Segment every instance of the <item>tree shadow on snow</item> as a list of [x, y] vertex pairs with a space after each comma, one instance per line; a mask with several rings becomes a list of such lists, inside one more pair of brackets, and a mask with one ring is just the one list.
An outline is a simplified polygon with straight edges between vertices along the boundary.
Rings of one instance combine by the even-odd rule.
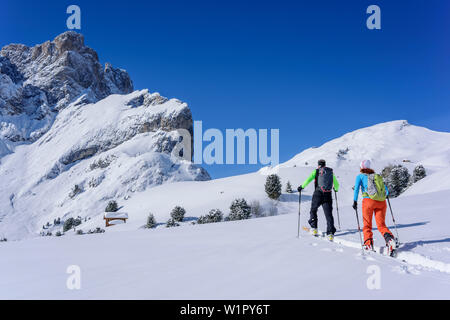
[[442, 243], [446, 243], [446, 242], [450, 243], [450, 238], [443, 238], [445, 239], [427, 240], [421, 240], [407, 243], [406, 242], [402, 248], [402, 250], [410, 250], [418, 246], [421, 246], [429, 244]]
[[[298, 193], [293, 193], [295, 194], [282, 194], [279, 199], [280, 202], [294, 202], [298, 203], [299, 199], [299, 197]], [[313, 196], [307, 195], [303, 195], [302, 193], [302, 202], [309, 201], [311, 201], [312, 197]]]
[[[428, 224], [431, 221], [426, 221], [422, 222], [418, 222], [409, 224], [397, 224], [397, 229], [407, 228], [412, 227], [420, 226]], [[339, 233], [336, 235], [341, 236], [351, 234], [358, 233], [358, 229], [348, 229], [344, 231], [342, 232], [344, 233]], [[394, 232], [395, 227], [392, 225], [391, 227], [389, 224], [388, 228], [392, 231], [390, 232]], [[372, 231], [376, 231], [378, 230], [376, 226], [374, 222], [374, 224], [375, 226], [373, 226]]]

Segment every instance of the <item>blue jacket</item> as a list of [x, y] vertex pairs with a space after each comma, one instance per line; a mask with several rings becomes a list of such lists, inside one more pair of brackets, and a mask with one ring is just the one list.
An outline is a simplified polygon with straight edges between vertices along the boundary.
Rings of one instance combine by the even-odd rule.
[[[356, 178], [354, 193], [354, 201], [358, 201], [358, 199], [360, 188], [362, 193], [363, 193], [367, 192], [368, 188], [368, 176], [365, 174], [359, 174]], [[386, 193], [387, 196], [390, 193], [385, 185]], [[363, 198], [369, 198], [368, 196], [364, 196]]]

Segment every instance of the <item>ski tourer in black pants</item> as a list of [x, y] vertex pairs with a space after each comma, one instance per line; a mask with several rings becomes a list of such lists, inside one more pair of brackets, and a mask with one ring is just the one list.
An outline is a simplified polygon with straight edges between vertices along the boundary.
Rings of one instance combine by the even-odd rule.
[[332, 212], [333, 208], [332, 192], [324, 192], [318, 188], [317, 188], [313, 194], [311, 206], [309, 223], [312, 229], [317, 229], [318, 218], [317, 213], [320, 206], [322, 206], [324, 211], [327, 224], [327, 234], [333, 234], [337, 231], [334, 226], [334, 220]]
[[327, 223], [327, 235], [333, 235], [336, 231], [334, 225], [334, 221], [332, 213], [333, 207], [332, 192], [333, 188], [337, 193], [339, 189], [339, 184], [332, 168], [326, 167], [326, 161], [322, 159], [318, 161], [318, 168], [314, 170], [306, 180], [297, 190], [301, 193], [303, 189], [307, 187], [310, 182], [314, 181], [315, 189], [312, 199], [309, 223], [312, 229], [317, 229], [317, 223], [318, 221], [317, 212], [320, 206], [322, 206], [324, 211]]

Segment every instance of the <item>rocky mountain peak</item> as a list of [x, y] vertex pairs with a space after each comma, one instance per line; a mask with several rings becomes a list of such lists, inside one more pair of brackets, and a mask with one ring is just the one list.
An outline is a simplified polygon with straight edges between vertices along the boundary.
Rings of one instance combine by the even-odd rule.
[[104, 68], [100, 63], [97, 52], [85, 45], [83, 35], [69, 30], [59, 35], [53, 40], [31, 47], [21, 44], [11, 44], [4, 47], [0, 51], [0, 137], [10, 142], [34, 141], [48, 131], [57, 112], [82, 96], [85, 103], [94, 103], [112, 94], [127, 94], [133, 92], [133, 82], [125, 70], [115, 68], [107, 63]]
[[67, 51], [79, 51], [83, 48], [85, 47], [84, 44], [84, 36], [78, 33], [72, 31], [68, 31], [61, 34], [56, 37], [53, 41], [53, 42], [58, 53], [62, 54], [60, 53]]

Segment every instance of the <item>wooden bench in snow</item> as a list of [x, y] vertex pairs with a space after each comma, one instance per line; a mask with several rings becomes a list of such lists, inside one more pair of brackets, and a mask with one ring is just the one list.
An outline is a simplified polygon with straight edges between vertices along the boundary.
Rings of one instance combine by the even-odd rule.
[[120, 224], [126, 223], [127, 218], [128, 220], [128, 215], [127, 213], [115, 212], [107, 212], [104, 214], [104, 218], [106, 226], [107, 227], [115, 225]]

